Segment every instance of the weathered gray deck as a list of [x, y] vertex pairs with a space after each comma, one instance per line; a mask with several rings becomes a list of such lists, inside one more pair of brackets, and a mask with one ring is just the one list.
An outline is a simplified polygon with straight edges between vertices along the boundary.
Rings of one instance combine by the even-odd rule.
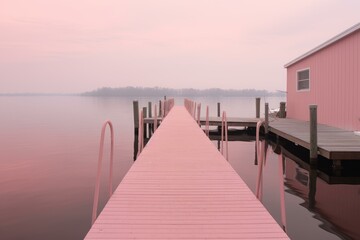
[[[318, 124], [318, 148], [319, 154], [329, 159], [338, 160], [347, 160], [360, 159], [360, 136], [355, 135], [353, 132], [346, 130], [328, 126], [322, 124]], [[295, 143], [305, 148], [309, 149], [310, 145], [310, 129], [309, 122], [286, 118], [276, 118], [270, 119], [269, 126], [269, 131], [277, 135]]]

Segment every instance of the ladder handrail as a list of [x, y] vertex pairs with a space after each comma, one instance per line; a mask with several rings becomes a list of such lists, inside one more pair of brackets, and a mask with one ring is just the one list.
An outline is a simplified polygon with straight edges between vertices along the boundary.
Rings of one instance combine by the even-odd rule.
[[258, 168], [258, 175], [256, 185], [256, 196], [259, 200], [260, 198], [260, 191], [262, 179], [262, 177], [264, 158], [265, 144], [261, 144], [261, 148], [260, 145], [260, 128], [264, 123], [264, 121], [260, 120], [257, 122], [256, 131], [256, 147], [257, 151], [256, 153], [260, 161]]
[[112, 185], [113, 165], [114, 142], [114, 139], [113, 124], [108, 120], [103, 124], [101, 132], [100, 144], [98, 160], [98, 167], [96, 180], [94, 198], [93, 208], [92, 215], [92, 224], [94, 223], [97, 217], [97, 212], [99, 196], [100, 185], [100, 181], [102, 162], [103, 155], [104, 149], [104, 140], [106, 127], [108, 124], [110, 128], [111, 138], [111, 144], [110, 159], [110, 163], [109, 184], [109, 197], [111, 197], [113, 192]]
[[224, 138], [225, 136], [226, 152], [226, 157], [225, 157], [228, 162], [228, 129], [226, 113], [224, 110], [222, 116], [222, 120], [221, 137], [221, 151], [222, 155], [224, 155], [223, 151], [224, 147], [223, 146]]

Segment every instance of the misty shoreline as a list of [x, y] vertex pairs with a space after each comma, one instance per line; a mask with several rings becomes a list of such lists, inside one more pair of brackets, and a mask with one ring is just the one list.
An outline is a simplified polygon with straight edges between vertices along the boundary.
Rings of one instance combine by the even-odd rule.
[[185, 88], [181, 89], [164, 88], [154, 87], [127, 87], [117, 88], [103, 87], [95, 90], [81, 93], [0, 93], [0, 96], [75, 96], [108, 97], [161, 97], [165, 96], [182, 97], [220, 97], [218, 96], [226, 97], [238, 97], [277, 96], [281, 97], [286, 95], [285, 91], [281, 91], [271, 92], [266, 90], [250, 89], [222, 89], [218, 88], [202, 89]]

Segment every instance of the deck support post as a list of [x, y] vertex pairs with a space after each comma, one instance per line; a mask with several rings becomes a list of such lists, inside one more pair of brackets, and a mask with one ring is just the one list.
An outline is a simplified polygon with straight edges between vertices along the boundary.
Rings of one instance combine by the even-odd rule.
[[134, 122], [134, 134], [136, 135], [138, 134], [139, 124], [139, 104], [137, 100], [133, 101], [133, 106]]
[[[144, 138], [144, 141], [145, 143], [145, 139], [147, 138], [147, 125], [145, 122], [143, 125], [144, 132], [144, 136], [143, 134]], [[147, 118], [147, 108], [145, 107], [143, 107], [143, 117], [144, 119]]]
[[264, 123], [265, 134], [268, 134], [268, 130], [269, 118], [269, 107], [268, 103], [265, 103], [265, 125]]
[[260, 98], [258, 98], [260, 97], [256, 98], [256, 118], [260, 118]]
[[317, 135], [317, 105], [311, 105], [309, 106], [310, 116], [310, 164], [314, 164], [313, 165], [317, 163], [318, 154]]
[[286, 106], [286, 102], [280, 102], [279, 119], [280, 118], [285, 118], [286, 116], [285, 108]]

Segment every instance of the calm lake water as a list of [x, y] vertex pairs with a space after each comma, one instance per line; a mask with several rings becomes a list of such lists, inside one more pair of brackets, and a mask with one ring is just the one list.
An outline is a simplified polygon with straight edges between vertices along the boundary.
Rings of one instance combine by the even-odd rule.
[[[91, 215], [96, 174], [100, 131], [103, 122], [108, 119], [113, 122], [115, 131], [114, 187], [118, 185], [133, 163], [134, 144], [133, 125], [132, 98], [112, 98], [61, 96], [41, 96], [17, 97], [0, 97], [1, 122], [0, 129], [0, 239], [83, 239], [91, 225]], [[279, 158], [269, 146], [262, 179], [262, 202], [280, 225], [286, 225], [286, 230], [291, 239], [360, 239], [360, 186], [355, 184], [328, 184], [321, 178], [312, 177], [312, 171], [306, 170], [293, 161], [290, 154], [283, 153], [284, 158]], [[256, 184], [259, 166], [254, 165], [255, 153], [255, 142], [229, 142], [229, 162], [254, 192]], [[211, 115], [216, 115], [216, 103], [221, 102], [222, 109], [226, 110], [228, 116], [254, 117], [255, 113], [255, 98], [199, 98], [194, 100], [202, 103], [204, 116], [204, 106], [209, 105]], [[109, 141], [106, 137], [105, 152], [99, 208], [103, 208], [107, 200], [108, 152]], [[277, 108], [284, 98], [261, 98], [262, 114], [264, 101], [269, 102], [270, 108]], [[316, 186], [315, 206], [309, 211], [309, 186]], [[158, 102], [158, 98], [139, 98], [140, 106], [147, 106], [148, 101]], [[281, 209], [281, 187], [283, 183], [285, 191], [284, 198], [286, 208]], [[183, 98], [175, 99], [177, 105], [183, 104]], [[279, 164], [283, 165], [284, 173], [279, 172]], [[281, 216], [282, 210], [286, 217], [285, 223]]]

